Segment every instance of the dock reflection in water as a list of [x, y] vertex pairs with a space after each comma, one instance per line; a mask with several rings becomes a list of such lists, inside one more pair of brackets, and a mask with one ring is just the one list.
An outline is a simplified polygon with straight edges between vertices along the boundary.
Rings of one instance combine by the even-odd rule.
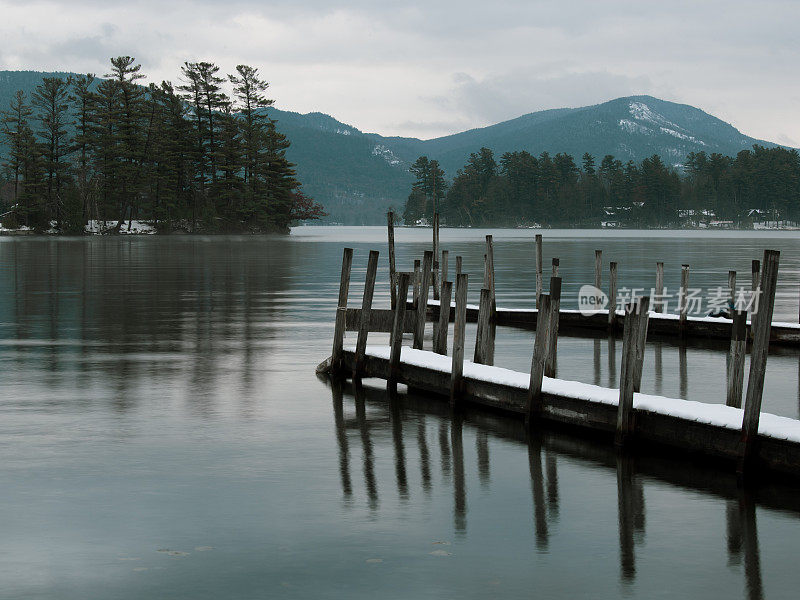
[[[481, 518], [495, 522], [497, 515], [487, 514], [484, 502], [470, 512], [470, 497], [492, 492], [492, 473], [504, 470], [504, 465], [492, 464], [492, 448], [494, 444], [512, 445], [514, 455], [527, 453], [530, 496], [528, 523], [508, 524], [516, 530], [528, 529], [527, 537], [539, 553], [549, 554], [563, 547], [562, 527], [561, 503], [591, 513], [606, 497], [605, 492], [594, 495], [591, 484], [585, 489], [574, 486], [575, 467], [590, 472], [581, 474], [593, 480], [614, 478], [616, 486], [619, 583], [624, 587], [635, 585], [639, 571], [637, 554], [647, 553], [647, 497], [650, 490], [658, 497], [671, 488], [700, 496], [724, 513], [724, 527], [713, 533], [720, 545], [727, 545], [727, 569], [742, 576], [747, 599], [765, 598], [756, 517], [760, 506], [800, 519], [800, 498], [796, 487], [773, 484], [753, 490], [738, 487], [734, 476], [707, 466], [672, 460], [658, 454], [632, 455], [618, 451], [606, 442], [581, 439], [566, 432], [528, 432], [519, 421], [468, 409], [451, 414], [446, 402], [427, 399], [402, 392], [388, 395], [384, 390], [359, 383], [335, 381], [330, 382], [343, 497], [350, 504], [354, 497], [351, 469], [352, 441], [358, 438], [363, 466], [363, 484], [370, 511], [379, 511], [379, 490], [388, 495], [392, 486], [375, 478], [375, 445], [391, 440], [397, 494], [403, 502], [420, 492], [429, 498], [437, 485], [451, 487], [452, 532], [457, 536], [468, 536], [470, 523], [482, 530]], [[441, 478], [432, 477], [431, 438], [437, 437]], [[407, 475], [408, 462], [419, 462], [421, 490], [416, 490]], [[558, 484], [564, 465], [568, 465], [568, 493], [578, 492], [581, 498], [568, 498]], [[588, 523], [582, 520], [589, 536], [601, 530], [610, 533], [605, 522]], [[475, 454], [465, 457], [464, 437], [475, 438]], [[476, 476], [482, 490], [473, 490], [467, 485]], [[593, 542], [609, 548], [611, 540], [602, 538]], [[650, 538], [656, 548], [665, 541]], [[679, 549], [692, 553], [698, 551], [688, 546]], [[354, 412], [355, 419], [342, 416]], [[660, 511], [671, 509], [662, 505]]]

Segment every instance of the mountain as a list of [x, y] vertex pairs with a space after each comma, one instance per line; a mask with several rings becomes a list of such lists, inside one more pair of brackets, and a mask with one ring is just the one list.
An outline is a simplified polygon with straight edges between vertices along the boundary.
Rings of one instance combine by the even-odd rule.
[[[748, 137], [729, 124], [692, 106], [665, 101], [649, 96], [630, 96], [587, 107], [554, 109], [535, 112], [502, 123], [428, 140], [385, 136], [364, 132], [320, 112], [304, 114], [271, 108], [268, 112], [292, 143], [286, 155], [295, 163], [306, 193], [322, 203], [330, 215], [325, 221], [353, 224], [383, 224], [385, 211], [391, 206], [401, 211], [413, 180], [407, 169], [419, 155], [425, 155], [438, 160], [451, 179], [471, 154], [484, 146], [493, 149], [497, 158], [506, 151], [526, 150], [534, 154], [565, 152], [573, 155], [578, 163], [584, 152], [594, 155], [598, 163], [607, 154], [612, 154], [624, 162], [659, 154], [666, 163], [680, 167], [689, 152], [716, 152], [731, 156], [756, 144], [772, 147], [777, 145]], [[0, 71], [0, 109], [4, 109], [18, 88], [29, 94], [45, 75], [67, 77], [67, 73], [44, 73], [28, 71]]]

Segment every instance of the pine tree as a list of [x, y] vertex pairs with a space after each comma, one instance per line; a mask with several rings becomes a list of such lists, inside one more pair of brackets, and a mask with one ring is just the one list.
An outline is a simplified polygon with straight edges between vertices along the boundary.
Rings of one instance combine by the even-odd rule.
[[72, 81], [54, 77], [46, 77], [33, 93], [32, 103], [38, 110], [37, 115], [41, 129], [37, 132], [42, 141], [41, 145], [47, 181], [46, 195], [47, 209], [50, 215], [54, 217], [60, 230], [62, 223], [63, 192], [69, 167], [66, 157], [70, 152], [66, 129], [69, 107], [69, 87]]
[[91, 122], [95, 98], [92, 89], [95, 79], [93, 74], [77, 75], [72, 84], [72, 94], [69, 98], [73, 105], [73, 114], [75, 118], [73, 124], [75, 131], [74, 142], [72, 150], [76, 153], [77, 166], [76, 170], [78, 191], [81, 197], [82, 211], [82, 217], [85, 224], [88, 219], [88, 215], [90, 203], [90, 152]]
[[267, 120], [266, 108], [272, 105], [274, 101], [266, 98], [265, 93], [269, 84], [264, 80], [260, 79], [258, 69], [245, 65], [236, 66], [237, 74], [227, 76], [234, 87], [234, 95], [236, 100], [235, 109], [242, 117], [240, 123], [243, 146], [244, 171], [243, 176], [247, 192], [247, 203], [251, 205], [255, 203], [256, 199], [260, 192], [260, 183], [257, 174], [262, 157], [262, 143], [266, 132]]
[[141, 164], [144, 145], [143, 107], [145, 92], [143, 87], [135, 83], [145, 76], [140, 73], [141, 65], [135, 63], [135, 58], [128, 56], [120, 56], [111, 59], [112, 69], [106, 76], [116, 83], [118, 90], [118, 120], [115, 132], [118, 139], [117, 147], [120, 161], [117, 172], [119, 189], [119, 208], [117, 230], [122, 226], [123, 222], [138, 210], [139, 189], [142, 182]]
[[[26, 161], [30, 159], [26, 154], [30, 146], [28, 142], [32, 137], [32, 133], [29, 122], [34, 110], [27, 104], [24, 91], [18, 90], [12, 99], [9, 106], [9, 110], [2, 113], [2, 132], [8, 151], [8, 156], [3, 165], [12, 172], [14, 185], [13, 198], [14, 203], [18, 205], [22, 192], [22, 186], [24, 182], [23, 175]], [[27, 226], [27, 210], [17, 206], [16, 212], [24, 215], [24, 220]]]

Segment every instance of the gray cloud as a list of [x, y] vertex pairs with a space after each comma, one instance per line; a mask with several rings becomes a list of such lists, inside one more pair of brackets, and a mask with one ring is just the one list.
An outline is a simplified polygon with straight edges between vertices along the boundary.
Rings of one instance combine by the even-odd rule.
[[494, 74], [479, 80], [465, 73], [458, 73], [453, 76], [453, 86], [443, 95], [432, 98], [433, 102], [449, 110], [467, 115], [471, 120], [483, 123], [492, 123], [512, 118], [528, 112], [552, 108], [581, 106], [599, 103], [620, 96], [653, 93], [653, 86], [648, 77], [644, 76], [633, 77], [605, 72], [583, 72], [554, 75], [541, 74], [539, 70], [519, 69], [500, 74]]
[[794, 76], [800, 56], [796, 32], [800, 3], [768, 0], [755, 4], [743, 0], [673, 1], [668, 3], [580, 0], [569, 2], [500, 0], [490, 3], [465, 0], [382, 2], [351, 0], [334, 4], [321, 0], [193, 0], [122, 2], [106, 0], [1, 0], [0, 67], [106, 72], [109, 55], [136, 55], [151, 80], [177, 79], [183, 60], [212, 59], [228, 72], [241, 62], [257, 65], [272, 84], [271, 91], [279, 107], [302, 111], [324, 111], [363, 130], [398, 135], [434, 136], [509, 118], [543, 108], [591, 104], [624, 95], [646, 93], [698, 106], [734, 123], [747, 134], [766, 139], [800, 139], [798, 108], [800, 81]]

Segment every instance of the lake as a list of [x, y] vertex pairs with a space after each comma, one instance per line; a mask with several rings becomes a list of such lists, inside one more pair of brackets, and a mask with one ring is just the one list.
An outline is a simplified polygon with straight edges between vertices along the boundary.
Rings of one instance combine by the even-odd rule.
[[[713, 466], [646, 453], [620, 457], [607, 443], [553, 431], [527, 433], [518, 421], [470, 410], [452, 417], [445, 403], [405, 393], [389, 400], [380, 381], [335, 385], [314, 376], [315, 366], [330, 354], [342, 247], [355, 248], [350, 304], [359, 305], [369, 249], [382, 251], [374, 306], [389, 306], [385, 228], [302, 227], [287, 237], [0, 237], [0, 532], [0, 598], [210, 598], [658, 598], [788, 598], [797, 596], [796, 556], [800, 553], [800, 488], [785, 481], [748, 491], [737, 488], [734, 476]], [[728, 269], [737, 269], [741, 286], [750, 286], [750, 262], [766, 248], [782, 250], [775, 320], [797, 321], [800, 298], [800, 236], [795, 232], [545, 231], [545, 270], [552, 256], [560, 257], [564, 308], [576, 308], [579, 287], [594, 280], [594, 249], [604, 250], [604, 262], [618, 260], [620, 286], [649, 289], [655, 282], [655, 261], [664, 261], [666, 288], [678, 288], [681, 262], [691, 264], [690, 284], [708, 295], [727, 282]], [[469, 299], [477, 303], [486, 232], [494, 235], [498, 306], [531, 307], [535, 288], [533, 230], [441, 230], [441, 247], [464, 257], [464, 270], [472, 274]], [[725, 402], [725, 345], [709, 342], [685, 348], [666, 340], [647, 344], [642, 391], [708, 402]], [[561, 337], [558, 344], [558, 376], [613, 387], [619, 376], [621, 342], [605, 338]], [[774, 348], [769, 357], [763, 411], [800, 419], [800, 350]], [[495, 364], [528, 371], [534, 332], [498, 328]], [[398, 268], [407, 270], [430, 244], [430, 230], [397, 228]], [[467, 330], [468, 357], [474, 344], [474, 325]], [[369, 339], [385, 345], [389, 336], [376, 333]]]

